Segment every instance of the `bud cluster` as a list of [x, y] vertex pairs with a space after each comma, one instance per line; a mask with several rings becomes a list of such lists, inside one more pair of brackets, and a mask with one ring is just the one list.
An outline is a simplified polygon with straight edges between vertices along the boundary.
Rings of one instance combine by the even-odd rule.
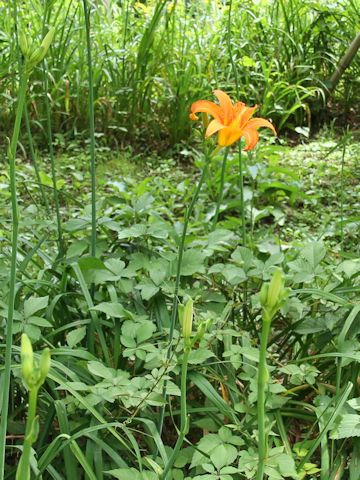
[[190, 298], [185, 305], [179, 304], [179, 315], [180, 323], [182, 327], [182, 332], [183, 336], [186, 346], [190, 348], [196, 343], [202, 339], [205, 333], [210, 327], [211, 320], [203, 321], [199, 323], [197, 330], [192, 337], [193, 315], [193, 300]]
[[283, 272], [278, 268], [274, 273], [270, 283], [264, 283], [261, 289], [260, 294], [260, 302], [262, 306], [263, 310], [263, 320], [271, 322], [276, 313], [279, 311], [285, 300], [288, 295], [288, 290], [284, 286]]
[[25, 69], [29, 72], [38, 64], [43, 60], [52, 42], [55, 32], [54, 27], [51, 27], [39, 46], [34, 46], [31, 38], [25, 34], [21, 29], [19, 32], [19, 45], [23, 55], [25, 59]]
[[21, 338], [21, 371], [24, 382], [28, 390], [39, 389], [44, 382], [49, 372], [51, 361], [49, 347], [43, 350], [38, 362], [34, 357], [32, 345], [28, 336], [24, 333]]

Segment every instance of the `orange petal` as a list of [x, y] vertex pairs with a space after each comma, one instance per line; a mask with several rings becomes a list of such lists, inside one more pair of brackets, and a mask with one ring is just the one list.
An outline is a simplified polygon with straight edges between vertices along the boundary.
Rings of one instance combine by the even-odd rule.
[[225, 146], [229, 146], [236, 142], [242, 135], [242, 131], [239, 129], [229, 126], [219, 131], [218, 142], [219, 145], [223, 147]]
[[226, 128], [221, 122], [215, 119], [214, 118], [209, 124], [207, 128], [205, 136], [208, 137], [212, 135], [218, 131], [222, 129]]
[[275, 135], [277, 134], [275, 129], [272, 123], [265, 119], [261, 118], [254, 118], [250, 120], [249, 121], [245, 127], [246, 129], [248, 128], [255, 129], [261, 127], [266, 127], [271, 129]]
[[226, 121], [231, 122], [233, 118], [234, 108], [234, 107], [230, 98], [226, 93], [221, 90], [214, 90], [214, 94], [218, 99], [224, 116], [223, 121]]
[[247, 123], [253, 114], [256, 109], [258, 108], [256, 104], [254, 107], [248, 107], [244, 105], [240, 108], [239, 106], [236, 116], [233, 123], [239, 128], [244, 127]]
[[197, 118], [195, 114], [199, 112], [206, 113], [210, 114], [211, 115], [216, 119], [220, 120], [221, 116], [221, 107], [213, 102], [205, 100], [201, 100], [194, 102], [191, 106], [191, 111], [190, 118], [194, 120], [195, 119], [196, 120]]
[[254, 128], [250, 128], [246, 127], [242, 132], [242, 135], [245, 139], [246, 146], [244, 150], [247, 151], [253, 149], [256, 145], [258, 143], [259, 137], [257, 130]]

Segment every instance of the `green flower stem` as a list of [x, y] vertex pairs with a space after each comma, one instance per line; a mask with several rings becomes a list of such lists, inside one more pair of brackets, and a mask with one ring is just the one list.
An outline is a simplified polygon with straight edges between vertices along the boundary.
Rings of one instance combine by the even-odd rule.
[[34, 440], [32, 433], [32, 428], [36, 413], [38, 393], [38, 388], [32, 388], [29, 392], [29, 401], [28, 416], [26, 425], [25, 436], [24, 440], [23, 451], [18, 467], [16, 475], [16, 480], [26, 480], [30, 479], [30, 458], [31, 448]]
[[186, 394], [188, 362], [191, 349], [189, 346], [185, 346], [184, 351], [182, 364], [181, 371], [181, 383], [180, 388], [181, 388], [180, 411], [180, 429], [178, 438], [172, 453], [167, 463], [164, 468], [161, 478], [163, 480], [168, 480], [168, 474], [174, 463], [181, 448], [189, 428], [189, 419], [187, 415], [187, 401]]
[[[50, 159], [54, 201], [55, 205], [58, 240], [58, 245], [59, 257], [62, 257], [64, 252], [64, 242], [61, 222], [60, 205], [59, 195], [57, 187], [57, 178], [53, 145], [52, 126], [51, 111], [49, 97], [48, 72], [47, 60], [45, 58], [42, 63], [43, 90], [43, 94], [46, 116], [46, 125], [48, 145]], [[50, 14], [51, 5], [46, 2], [43, 18], [43, 37], [45, 36], [46, 26], [46, 20]]]
[[[206, 158], [204, 167], [199, 181], [189, 206], [186, 212], [182, 234], [178, 251], [178, 258], [177, 265], [176, 278], [173, 301], [171, 318], [170, 325], [169, 340], [170, 344], [169, 346], [171, 349], [171, 343], [173, 339], [173, 335], [175, 327], [177, 316], [178, 294], [180, 284], [181, 272], [182, 261], [184, 250], [185, 242], [189, 221], [200, 192], [207, 172], [208, 166], [208, 158]], [[170, 358], [171, 351], [169, 351], [168, 358]]]
[[[239, 179], [240, 193], [240, 201], [242, 228], [242, 243], [245, 248], [246, 244], [246, 234], [245, 213], [244, 206], [245, 208], [244, 195], [244, 182], [242, 154], [242, 144], [241, 139], [238, 144]], [[229, 0], [229, 6], [227, 24], [227, 44], [228, 54], [230, 61], [234, 77], [237, 98], [239, 99], [240, 95], [240, 89], [239, 82], [236, 65], [234, 59], [232, 52], [231, 37], [231, 24], [232, 4], [232, 0]], [[246, 293], [246, 286], [245, 291]]]
[[18, 240], [18, 233], [19, 219], [17, 197], [16, 172], [16, 152], [25, 100], [28, 77], [28, 73], [24, 69], [21, 74], [19, 87], [17, 107], [13, 133], [8, 153], [9, 162], [10, 182], [12, 222], [12, 245], [11, 264], [9, 288], [7, 324], [6, 329], [6, 342], [2, 399], [2, 404], [0, 428], [0, 480], [4, 480], [5, 454], [5, 450], [10, 388], [11, 364], [11, 357], [13, 330], [14, 307], [16, 291], [16, 267]]
[[[187, 210], [185, 216], [183, 229], [178, 251], [178, 256], [176, 276], [170, 323], [169, 338], [169, 342], [166, 359], [169, 360], [171, 356], [174, 331], [177, 317], [178, 297], [179, 285], [180, 287], [181, 269], [182, 261], [187, 231], [190, 218], [199, 195], [208, 169], [209, 158], [206, 154], [205, 162], [200, 179], [193, 195], [193, 197]], [[165, 402], [160, 411], [159, 428], [159, 433], [161, 437], [165, 412]], [[164, 401], [166, 397], [166, 382], [164, 382], [163, 395]]]
[[216, 206], [215, 214], [213, 220], [212, 230], [215, 230], [218, 221], [219, 213], [221, 205], [223, 199], [224, 187], [225, 180], [226, 164], [229, 151], [229, 147], [228, 146], [225, 150], [222, 164], [221, 175], [220, 185], [218, 199]]
[[256, 480], [263, 480], [264, 476], [264, 466], [267, 453], [267, 439], [265, 421], [266, 388], [268, 381], [268, 373], [266, 359], [268, 340], [271, 326], [271, 322], [263, 319], [263, 323], [260, 344], [259, 370], [258, 371], [258, 388], [257, 407], [258, 429], [258, 468]]
[[85, 20], [87, 53], [88, 73], [89, 95], [89, 119], [90, 141], [90, 155], [91, 163], [90, 167], [91, 171], [91, 191], [92, 219], [91, 242], [91, 255], [96, 256], [96, 228], [97, 224], [96, 211], [96, 169], [95, 146], [95, 130], [94, 97], [93, 81], [92, 62], [90, 32], [90, 20], [89, 9], [87, 0], [83, 0], [83, 4]]
[[242, 143], [240, 139], [238, 146], [238, 154], [239, 176], [240, 198], [241, 221], [242, 246], [246, 247], [246, 241], [247, 243], [246, 234], [245, 211], [244, 188], [244, 163], [242, 157]]

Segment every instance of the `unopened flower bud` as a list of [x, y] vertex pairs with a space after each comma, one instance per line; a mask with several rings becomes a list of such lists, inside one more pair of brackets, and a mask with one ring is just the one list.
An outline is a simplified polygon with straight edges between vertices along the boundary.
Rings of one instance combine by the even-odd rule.
[[270, 283], [269, 285], [267, 299], [267, 306], [272, 309], [272, 308], [276, 307], [281, 299], [280, 297], [284, 287], [284, 282], [282, 276], [282, 271], [278, 268], [274, 273]]
[[269, 284], [267, 283], [263, 283], [260, 293], [259, 299], [262, 306], [263, 307], [267, 304], [268, 292], [269, 288]]
[[40, 359], [39, 367], [40, 373], [40, 380], [41, 384], [44, 382], [49, 372], [51, 363], [51, 359], [50, 352], [49, 348], [45, 348], [42, 353]]
[[193, 314], [193, 300], [190, 298], [187, 302], [184, 309], [183, 316], [183, 322], [182, 326], [183, 336], [185, 340], [188, 340], [191, 336], [192, 332]]
[[19, 45], [22, 52], [25, 57], [26, 57], [29, 51], [29, 45], [27, 37], [23, 30], [21, 30], [20, 29], [18, 38], [19, 40]]
[[29, 338], [24, 332], [21, 337], [21, 370], [23, 379], [28, 388], [31, 384], [34, 371], [34, 362], [33, 351], [31, 343]]
[[41, 47], [43, 47], [44, 51], [44, 56], [46, 55], [47, 51], [48, 51], [54, 37], [55, 32], [55, 28], [53, 27], [51, 27], [41, 43]]

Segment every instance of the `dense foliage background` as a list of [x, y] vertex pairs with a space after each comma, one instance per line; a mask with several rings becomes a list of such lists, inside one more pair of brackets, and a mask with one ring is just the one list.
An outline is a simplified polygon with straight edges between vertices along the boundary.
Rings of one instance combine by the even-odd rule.
[[[270, 480], [360, 480], [360, 346], [359, 145], [358, 140], [360, 59], [357, 55], [336, 86], [330, 84], [331, 75], [360, 28], [359, 0], [315, 1], [290, 0], [102, 1], [52, 0], [0, 1], [0, 246], [0, 454], [5, 451], [5, 466], [0, 471], [0, 480], [29, 480], [15, 476], [24, 443], [30, 442], [31, 479], [150, 480], [259, 480], [259, 389], [264, 311], [260, 288], [281, 268], [287, 290], [272, 322], [266, 353], [265, 418], [267, 446], [264, 477]], [[232, 144], [224, 161], [224, 150], [208, 155], [216, 149], [216, 138], [205, 141], [201, 123], [190, 124], [189, 105], [197, 99], [212, 99], [215, 87], [250, 105], [259, 104], [260, 116], [271, 119], [280, 135], [261, 130], [259, 144], [248, 153]], [[51, 368], [38, 393], [35, 426], [30, 437], [25, 426], [29, 413], [29, 385], [21, 368], [20, 334], [27, 333], [35, 352], [35, 368], [41, 351], [50, 348]], [[45, 60], [33, 67], [27, 87], [19, 139], [7, 145], [15, 130], [22, 66], [27, 61], [17, 42], [22, 31], [37, 46], [52, 25], [57, 29]], [[190, 352], [178, 317], [190, 298], [195, 302]], [[93, 85], [90, 78], [84, 6], [89, 9]], [[94, 87], [95, 129], [92, 133], [89, 95]], [[14, 306], [12, 335], [7, 335], [12, 302]], [[3, 414], [4, 397], [9, 398], [8, 415]], [[11, 377], [9, 396], [5, 387], [7, 372]], [[19, 238], [14, 249], [14, 230], [19, 226]], [[10, 362], [6, 363], [6, 342], [10, 347]]]

